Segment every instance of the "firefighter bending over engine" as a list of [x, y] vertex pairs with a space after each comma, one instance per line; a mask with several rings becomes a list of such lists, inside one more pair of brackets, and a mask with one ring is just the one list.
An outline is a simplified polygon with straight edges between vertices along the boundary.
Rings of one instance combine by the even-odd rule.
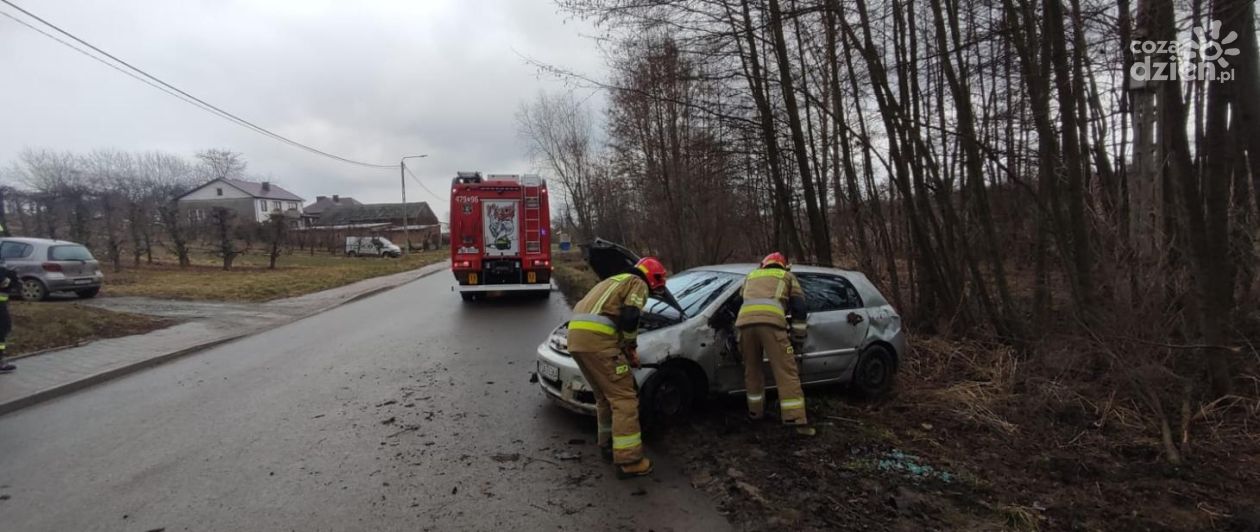
[[616, 465], [619, 479], [648, 475], [652, 470], [652, 462], [644, 457], [638, 415], [639, 409], [636, 385], [631, 368], [639, 367], [637, 344], [640, 317], [650, 292], [659, 293], [665, 289], [666, 270], [659, 260], [647, 256], [626, 272], [608, 278], [595, 285], [576, 306], [568, 327], [568, 348], [595, 395], [598, 427], [597, 442], [604, 457]]

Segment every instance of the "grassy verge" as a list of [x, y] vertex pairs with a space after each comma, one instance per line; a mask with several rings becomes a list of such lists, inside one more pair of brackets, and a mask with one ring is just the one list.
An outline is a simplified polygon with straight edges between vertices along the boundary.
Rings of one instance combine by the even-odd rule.
[[208, 256], [196, 256], [191, 267], [181, 268], [171, 260], [117, 273], [107, 273], [103, 294], [114, 296], [141, 296], [172, 299], [258, 302], [297, 296], [341, 286], [370, 278], [408, 271], [445, 260], [449, 255], [444, 250], [411, 254], [401, 259], [377, 258], [354, 258], [318, 253], [312, 256], [301, 252], [281, 257], [275, 270], [267, 269], [268, 258], [260, 254], [248, 254], [237, 258], [231, 271], [221, 270], [221, 263]]
[[1096, 402], [1091, 391], [1056, 380], [1021, 378], [1015, 367], [1022, 362], [1008, 346], [974, 341], [928, 337], [917, 340], [892, 396], [876, 401], [859, 401], [834, 386], [806, 389], [808, 417], [821, 429], [817, 438], [802, 439], [771, 421], [753, 425], [746, 422], [742, 397], [715, 399], [691, 424], [667, 432], [663, 439], [669, 449], [678, 452], [693, 485], [709, 493], [742, 529], [965, 530], [1256, 530], [1260, 500], [1254, 488], [1260, 481], [1260, 444], [1247, 420], [1229, 421], [1224, 409], [1242, 409], [1254, 420], [1260, 407], [1254, 397], [1201, 412], [1207, 426], [1191, 434], [1194, 460], [1178, 468], [1160, 460], [1158, 439], [1141, 420], [1140, 406], [1120, 400]]
[[567, 302], [572, 305], [577, 302], [598, 282], [598, 278], [590, 268], [581, 258], [580, 254], [570, 253], [562, 255], [556, 253], [553, 274], [553, 280], [565, 297]]
[[139, 334], [173, 325], [173, 320], [142, 315], [109, 311], [69, 302], [49, 302], [31, 303], [14, 301], [8, 304], [13, 322], [13, 330], [8, 339], [8, 356], [15, 356], [54, 348], [74, 346], [94, 340]]

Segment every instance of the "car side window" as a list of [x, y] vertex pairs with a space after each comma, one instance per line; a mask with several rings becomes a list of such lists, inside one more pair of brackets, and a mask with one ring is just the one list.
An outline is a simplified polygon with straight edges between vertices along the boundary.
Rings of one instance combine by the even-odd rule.
[[862, 301], [856, 290], [848, 280], [840, 276], [820, 274], [798, 274], [798, 278], [805, 293], [807, 308], [809, 312], [823, 312], [858, 308], [862, 307]]
[[22, 258], [29, 254], [31, 246], [18, 242], [8, 241], [0, 242], [0, 260], [4, 260]]

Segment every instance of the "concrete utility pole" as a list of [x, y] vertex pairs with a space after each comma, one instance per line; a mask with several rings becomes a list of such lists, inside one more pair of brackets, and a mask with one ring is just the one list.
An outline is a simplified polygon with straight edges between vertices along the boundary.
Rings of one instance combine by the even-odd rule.
[[425, 158], [428, 154], [405, 156], [400, 161], [400, 176], [402, 188], [402, 215], [404, 238], [402, 253], [405, 255], [409, 253], [410, 249], [408, 221], [407, 218], [407, 206], [405, 188], [406, 190], [406, 173], [405, 160], [415, 158]]

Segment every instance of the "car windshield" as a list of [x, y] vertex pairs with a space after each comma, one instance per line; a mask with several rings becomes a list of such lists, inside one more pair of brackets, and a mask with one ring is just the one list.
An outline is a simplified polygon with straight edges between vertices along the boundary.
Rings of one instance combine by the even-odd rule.
[[[693, 316], [702, 312], [720, 296], [729, 286], [743, 278], [739, 275], [727, 272], [692, 270], [670, 277], [667, 281], [667, 286], [685, 312], [686, 316]], [[677, 322], [680, 318], [678, 310], [662, 300], [653, 297], [648, 300], [644, 312], [665, 317]]]
[[94, 260], [94, 258], [88, 249], [80, 245], [63, 245], [59, 246], [53, 246], [49, 248], [49, 260], [56, 261], [83, 261]]

